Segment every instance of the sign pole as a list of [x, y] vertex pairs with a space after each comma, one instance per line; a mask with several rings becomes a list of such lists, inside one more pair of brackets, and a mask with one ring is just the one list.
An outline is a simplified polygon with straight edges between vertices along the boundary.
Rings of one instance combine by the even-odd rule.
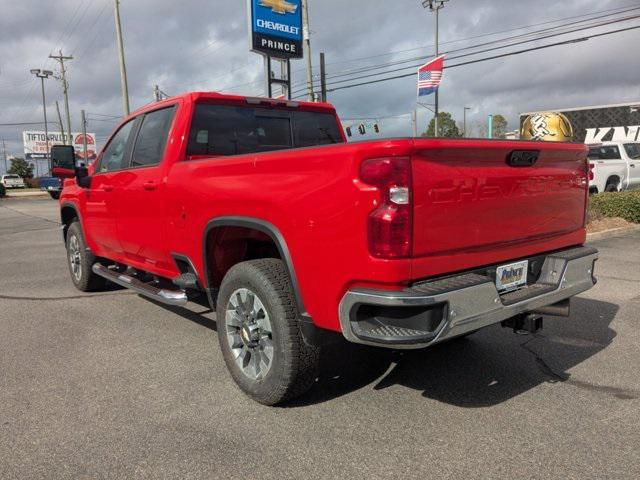
[[[304, 27], [303, 23], [304, 5], [302, 0], [247, 0], [250, 48], [254, 52], [260, 54], [264, 57], [265, 80], [265, 93], [270, 98], [274, 96], [273, 84], [281, 85], [283, 98], [291, 99], [291, 72], [290, 59], [304, 58], [303, 37]], [[274, 61], [280, 62], [279, 75], [274, 74]]]
[[292, 92], [291, 83], [291, 68], [290, 59], [286, 59], [286, 71], [287, 89], [287, 93], [286, 98], [291, 101], [291, 90]]

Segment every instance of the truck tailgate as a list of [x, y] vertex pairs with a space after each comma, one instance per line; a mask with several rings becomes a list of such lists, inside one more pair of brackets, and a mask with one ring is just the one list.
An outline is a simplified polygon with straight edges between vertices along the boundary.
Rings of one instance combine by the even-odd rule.
[[[579, 144], [475, 140], [415, 140], [412, 158], [414, 207], [413, 257], [450, 255], [495, 250], [499, 259], [500, 247], [538, 243], [541, 239], [560, 237], [583, 229], [587, 196], [586, 147]], [[509, 160], [513, 151], [538, 151], [537, 160], [532, 166], [511, 166]], [[490, 254], [485, 256], [488, 264], [491, 260]]]

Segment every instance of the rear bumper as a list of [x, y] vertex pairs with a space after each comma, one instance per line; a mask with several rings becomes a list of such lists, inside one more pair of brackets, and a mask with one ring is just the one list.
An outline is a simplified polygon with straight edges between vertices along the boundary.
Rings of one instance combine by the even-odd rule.
[[593, 275], [595, 262], [599, 256], [597, 250], [587, 247], [579, 247], [546, 255], [537, 281], [515, 292], [500, 294], [492, 278], [476, 273], [468, 273], [419, 283], [404, 291], [386, 291], [362, 289], [349, 290], [340, 302], [339, 313], [342, 332], [347, 340], [356, 343], [395, 348], [415, 349], [426, 347], [542, 307], [555, 304], [591, 288], [596, 281]]

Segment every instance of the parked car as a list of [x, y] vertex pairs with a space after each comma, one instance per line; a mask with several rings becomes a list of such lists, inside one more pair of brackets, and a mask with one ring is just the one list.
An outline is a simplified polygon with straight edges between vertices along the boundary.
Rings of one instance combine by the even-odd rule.
[[15, 174], [6, 174], [2, 176], [0, 180], [6, 189], [15, 188], [26, 188], [24, 181], [21, 177]]
[[636, 188], [640, 188], [640, 143], [634, 142], [627, 142], [611, 141], [589, 146], [590, 188], [590, 193], [606, 192], [613, 192]]
[[[321, 347], [341, 336], [351, 342], [395, 349], [424, 348], [499, 323], [516, 331], [536, 332], [541, 327], [543, 314], [569, 316], [569, 298], [592, 287], [597, 250], [584, 246], [587, 193], [587, 148], [583, 144], [455, 139], [389, 139], [348, 144], [334, 108], [328, 104], [252, 98], [212, 93], [190, 93], [148, 105], [130, 115], [119, 125], [92, 166], [75, 168], [75, 178], [65, 178], [60, 203], [71, 280], [80, 291], [99, 290], [107, 279], [162, 303], [179, 306], [203, 293], [217, 314], [219, 344], [230, 374], [242, 390], [262, 404], [273, 405], [301, 395], [315, 383]], [[74, 175], [73, 148], [55, 145], [52, 151], [56, 175]]]
[[57, 177], [41, 177], [39, 184], [41, 190], [47, 192], [54, 199], [59, 199], [62, 188], [62, 180]]

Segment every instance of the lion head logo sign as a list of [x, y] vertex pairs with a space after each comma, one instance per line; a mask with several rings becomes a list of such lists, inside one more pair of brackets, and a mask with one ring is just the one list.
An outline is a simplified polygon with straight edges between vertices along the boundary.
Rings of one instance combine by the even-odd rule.
[[531, 115], [525, 119], [522, 126], [521, 139], [525, 140], [544, 141], [556, 141], [561, 142], [574, 140], [574, 133], [573, 128], [569, 120], [564, 114], [557, 112], [545, 112]]

